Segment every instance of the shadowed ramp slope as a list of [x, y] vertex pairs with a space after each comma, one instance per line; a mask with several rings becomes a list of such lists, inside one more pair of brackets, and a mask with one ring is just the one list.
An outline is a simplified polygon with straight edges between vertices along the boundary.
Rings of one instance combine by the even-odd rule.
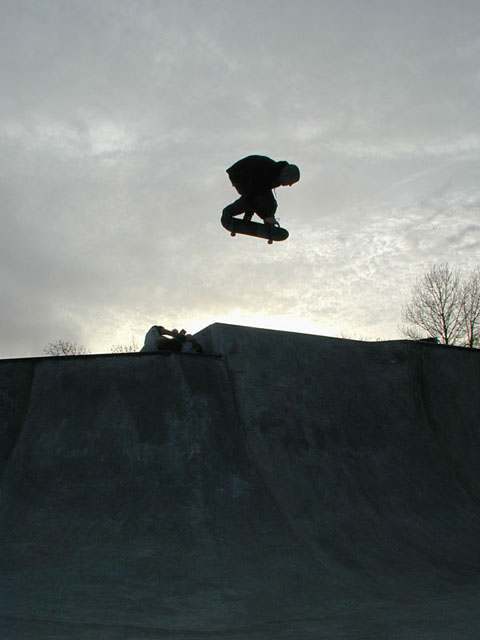
[[0, 361], [1, 430], [3, 461], [0, 508], [2, 582], [0, 627], [8, 638], [398, 638], [475, 638], [480, 624], [478, 608], [480, 566], [479, 477], [480, 352], [410, 342], [366, 343], [216, 324], [196, 335], [208, 353], [224, 354], [222, 358], [184, 354], [144, 354]]

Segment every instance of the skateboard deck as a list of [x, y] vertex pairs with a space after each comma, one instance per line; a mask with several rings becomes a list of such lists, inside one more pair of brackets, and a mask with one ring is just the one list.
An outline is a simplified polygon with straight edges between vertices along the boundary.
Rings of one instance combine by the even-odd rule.
[[275, 241], [283, 241], [289, 237], [289, 233], [286, 229], [276, 226], [267, 225], [263, 223], [251, 222], [233, 217], [227, 221], [222, 218], [222, 226], [230, 232], [231, 236], [235, 236], [237, 234], [247, 235], [255, 237], [259, 237], [267, 240], [270, 245]]

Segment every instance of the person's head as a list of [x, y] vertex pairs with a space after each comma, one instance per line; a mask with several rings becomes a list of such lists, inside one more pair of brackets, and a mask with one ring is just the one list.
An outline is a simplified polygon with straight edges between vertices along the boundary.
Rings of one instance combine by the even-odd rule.
[[289, 185], [290, 186], [299, 181], [300, 177], [300, 170], [296, 165], [292, 164], [286, 164], [286, 165], [281, 172], [279, 176], [279, 180], [281, 185], [285, 186]]

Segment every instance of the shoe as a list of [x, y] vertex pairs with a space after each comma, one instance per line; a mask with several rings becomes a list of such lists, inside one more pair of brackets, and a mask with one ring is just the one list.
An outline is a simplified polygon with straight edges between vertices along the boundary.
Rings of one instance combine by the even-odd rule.
[[264, 223], [273, 226], [280, 226], [278, 221], [276, 220], [274, 216], [270, 216], [270, 217], [264, 219]]

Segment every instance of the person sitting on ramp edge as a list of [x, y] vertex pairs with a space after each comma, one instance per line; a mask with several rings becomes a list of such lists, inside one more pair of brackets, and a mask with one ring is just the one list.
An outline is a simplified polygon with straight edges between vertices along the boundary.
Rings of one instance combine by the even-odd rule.
[[170, 331], [159, 325], [155, 325], [150, 328], [145, 337], [144, 345], [140, 352], [173, 351], [177, 352], [186, 351], [199, 353], [203, 353], [203, 349], [196, 339], [191, 335], [186, 333], [184, 329], [180, 331], [174, 329]]
[[278, 204], [271, 190], [281, 186], [291, 186], [300, 180], [300, 171], [298, 167], [285, 161], [275, 161], [268, 157], [257, 155], [251, 155], [238, 161], [226, 170], [232, 184], [241, 197], [223, 209], [222, 218], [222, 224], [228, 228], [228, 224], [234, 216], [244, 213], [244, 220], [250, 221], [255, 212], [266, 224], [279, 226], [275, 216]]

